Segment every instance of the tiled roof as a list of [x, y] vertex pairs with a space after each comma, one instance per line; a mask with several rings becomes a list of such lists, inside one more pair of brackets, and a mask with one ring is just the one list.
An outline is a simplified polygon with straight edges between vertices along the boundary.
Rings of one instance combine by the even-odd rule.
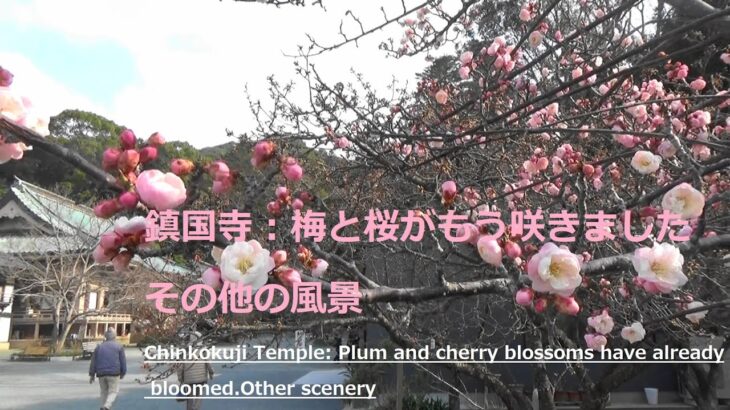
[[[89, 251], [95, 247], [101, 234], [113, 228], [113, 221], [96, 217], [92, 209], [75, 203], [70, 199], [39, 187], [16, 177], [11, 189], [12, 193], [18, 201], [37, 217], [58, 231], [61, 235], [0, 236], [0, 253], [34, 253], [43, 254], [51, 252]], [[142, 259], [136, 255], [133, 262], [144, 265], [150, 269], [169, 273], [188, 274], [191, 270], [158, 257], [153, 257]]]
[[96, 217], [92, 209], [75, 203], [70, 199], [54, 193], [17, 178], [11, 189], [17, 199], [21, 201], [30, 211], [50, 225], [64, 233], [71, 235], [76, 235], [80, 233], [93, 238], [98, 238], [100, 234], [105, 232], [113, 226], [112, 221]]
[[110, 229], [114, 225], [111, 221], [99, 218], [95, 216], [92, 209], [75, 203], [69, 199], [17, 178], [11, 188], [11, 195], [23, 206], [37, 218], [52, 228], [57, 234], [49, 234], [44, 236], [42, 232], [25, 236], [0, 236], [0, 253], [40, 253], [91, 250], [96, 244], [100, 235]]

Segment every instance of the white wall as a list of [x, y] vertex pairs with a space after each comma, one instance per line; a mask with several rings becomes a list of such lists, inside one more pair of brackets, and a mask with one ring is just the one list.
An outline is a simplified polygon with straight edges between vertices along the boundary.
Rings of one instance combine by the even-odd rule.
[[[10, 304], [1, 312], [3, 317], [0, 317], [0, 343], [7, 343], [9, 339], [10, 335], [11, 314], [12, 310], [12, 304]], [[14, 289], [14, 285], [5, 285], [1, 293], [3, 301], [9, 301]]]

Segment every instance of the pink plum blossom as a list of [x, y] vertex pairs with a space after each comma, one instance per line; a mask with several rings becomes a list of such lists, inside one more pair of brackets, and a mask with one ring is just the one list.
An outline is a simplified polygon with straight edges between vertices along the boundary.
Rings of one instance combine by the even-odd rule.
[[342, 149], [346, 149], [350, 147], [351, 143], [349, 139], [343, 136], [344, 137], [340, 137], [335, 140], [335, 144], [338, 148]]
[[206, 269], [201, 276], [202, 283], [211, 287], [216, 290], [218, 290], [222, 287], [221, 274], [221, 270], [217, 267], [211, 267]]
[[136, 187], [140, 200], [148, 206], [159, 211], [175, 208], [184, 203], [186, 199], [186, 190], [183, 182], [178, 176], [173, 173], [164, 173], [158, 170], [144, 170], [137, 178]]
[[676, 155], [677, 149], [671, 141], [667, 139], [663, 139], [659, 146], [658, 145], [657, 151], [663, 158], [668, 159], [672, 158]]
[[720, 59], [726, 64], [730, 65], [730, 53], [728, 52], [721, 54]]
[[100, 239], [99, 246], [106, 250], [118, 250], [122, 246], [124, 238], [115, 232], [108, 232], [103, 234], [102, 234]]
[[575, 298], [571, 296], [565, 297], [557, 295], [555, 299], [555, 306], [558, 312], [568, 315], [572, 316], [576, 316], [580, 310], [580, 306]]
[[479, 254], [484, 261], [493, 266], [498, 267], [502, 265], [502, 250], [501, 248], [495, 239], [492, 239], [487, 236], [482, 236], [478, 241], [476, 246]]
[[274, 143], [269, 141], [259, 141], [254, 147], [251, 160], [252, 165], [256, 168], [262, 168], [274, 157], [275, 153], [276, 147]]
[[469, 243], [473, 245], [476, 245], [479, 238], [479, 228], [475, 225], [471, 223], [462, 223], [457, 229], [456, 233], [457, 237], [466, 237], [465, 242]]
[[613, 319], [610, 315], [607, 308], [602, 310], [601, 314], [589, 317], [587, 320], [588, 325], [594, 329], [598, 333], [605, 335], [609, 334], [613, 329], [615, 324]]
[[18, 160], [22, 159], [25, 151], [32, 150], [32, 147], [28, 146], [22, 142], [12, 143], [8, 143], [3, 141], [0, 136], [0, 164], [3, 164], [11, 160]]
[[528, 38], [528, 41], [531, 47], [535, 48], [539, 46], [542, 42], [544, 37], [543, 33], [537, 30], [531, 33]]
[[691, 88], [696, 91], [701, 91], [706, 87], [706, 83], [704, 79], [700, 77], [691, 82], [690, 85]]
[[127, 250], [119, 253], [113, 257], [112, 261], [111, 261], [115, 271], [119, 273], [126, 271], [134, 255], [133, 252]]
[[582, 278], [580, 274], [581, 264], [580, 260], [577, 255], [573, 254], [569, 250], [559, 247], [551, 242], [544, 244], [538, 253], [532, 256], [527, 265], [528, 275], [532, 281], [532, 287], [535, 291], [551, 293], [567, 297], [571, 295], [575, 289], [581, 284]]
[[111, 262], [114, 257], [118, 254], [118, 248], [112, 249], [107, 249], [99, 245], [94, 250], [92, 254], [92, 258], [94, 259], [95, 263], [101, 264]]
[[10, 87], [12, 84], [14, 76], [10, 71], [0, 66], [0, 87]]
[[438, 103], [444, 106], [447, 102], [449, 97], [447, 91], [443, 90], [440, 90], [435, 94], [435, 98]]
[[529, 7], [529, 5], [526, 5], [521, 8], [519, 15], [519, 19], [524, 22], [526, 22], [530, 21], [533, 17], [532, 13]]
[[585, 341], [588, 348], [595, 350], [603, 350], [608, 342], [607, 338], [603, 335], [599, 334], [589, 333], [584, 336]]
[[460, 57], [460, 62], [462, 66], [468, 66], [468, 65], [472, 64], [473, 58], [473, 52], [469, 51], [465, 51], [467, 52], [462, 53]]
[[278, 280], [285, 286], [289, 287], [293, 287], [295, 283], [302, 283], [300, 271], [286, 266], [283, 266], [275, 270], [275, 275]]
[[315, 259], [312, 264], [313, 265], [311, 269], [312, 276], [313, 276], [317, 278], [321, 277], [327, 270], [329, 266], [328, 262], [322, 259]]
[[471, 70], [469, 67], [465, 66], [463, 67], [461, 67], [458, 71], [459, 75], [462, 80], [465, 80], [469, 78], [471, 71]]

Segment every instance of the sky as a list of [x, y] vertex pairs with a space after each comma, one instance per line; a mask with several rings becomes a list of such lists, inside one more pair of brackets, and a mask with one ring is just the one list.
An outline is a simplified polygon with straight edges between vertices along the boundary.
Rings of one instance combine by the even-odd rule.
[[[0, 64], [15, 74], [14, 88], [31, 99], [46, 115], [54, 115], [65, 109], [80, 109], [98, 113], [132, 129], [142, 138], [159, 131], [169, 140], [186, 141], [199, 148], [227, 142], [226, 128], [238, 133], [252, 131], [255, 125], [245, 95], [246, 85], [252, 96], [266, 102], [266, 78], [273, 74], [282, 83], [295, 77], [292, 55], [297, 54], [297, 45], [307, 44], [306, 33], [325, 43], [338, 42], [340, 21], [347, 10], [352, 10], [368, 26], [382, 23], [381, 6], [394, 15], [400, 7], [400, 0], [324, 0], [326, 11], [318, 7], [277, 7], [255, 3], [242, 3], [229, 0], [107, 0], [4, 0], [0, 17]], [[377, 45], [390, 36], [399, 41], [403, 29], [395, 25], [389, 31], [376, 33], [357, 46], [353, 44], [312, 59], [328, 82], [352, 80], [351, 67], [362, 74], [378, 88], [384, 89], [393, 77], [413, 83], [414, 75], [426, 66], [424, 57], [389, 58]], [[358, 30], [351, 24], [345, 24], [352, 34]]]

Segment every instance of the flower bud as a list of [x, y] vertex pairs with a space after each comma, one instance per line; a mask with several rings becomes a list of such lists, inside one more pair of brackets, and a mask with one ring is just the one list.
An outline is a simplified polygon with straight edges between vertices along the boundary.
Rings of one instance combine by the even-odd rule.
[[114, 148], [108, 148], [103, 152], [102, 163], [102, 167], [107, 171], [112, 171], [117, 169], [120, 155], [121, 155], [121, 150]]
[[279, 267], [285, 264], [287, 260], [288, 256], [286, 251], [282, 250], [276, 250], [271, 255], [274, 260], [275, 266], [275, 267]]
[[121, 206], [127, 209], [131, 209], [135, 208], [139, 200], [138, 194], [128, 191], [121, 194], [118, 199]]
[[158, 147], [165, 144], [165, 142], [166, 142], [164, 138], [159, 132], [154, 132], [148, 139], [147, 144], [154, 147]]
[[145, 164], [155, 160], [157, 158], [158, 152], [156, 147], [154, 146], [146, 146], [141, 150], [139, 154], [140, 158], [140, 163]]
[[106, 219], [109, 218], [115, 214], [120, 210], [120, 206], [117, 200], [104, 200], [97, 204], [94, 208], [94, 213], [97, 217]]
[[139, 164], [140, 160], [140, 153], [133, 149], [129, 149], [124, 151], [120, 154], [117, 166], [122, 172], [127, 173], [132, 171], [136, 169]]
[[274, 272], [277, 279], [285, 286], [289, 287], [293, 287], [295, 283], [302, 283], [300, 272], [290, 267], [283, 266], [279, 268]]
[[126, 250], [121, 252], [115, 256], [112, 260], [112, 264], [116, 272], [120, 273], [125, 271], [128, 267], [134, 254], [130, 250]]
[[170, 168], [173, 173], [179, 176], [184, 176], [191, 173], [194, 169], [194, 165], [192, 161], [186, 159], [182, 159], [178, 158], [179, 159], [174, 159], [171, 163]]
[[534, 291], [530, 288], [523, 288], [518, 290], [515, 296], [515, 301], [518, 305], [523, 306], [531, 306], [534, 296]]
[[129, 129], [125, 129], [120, 133], [119, 138], [120, 144], [123, 149], [128, 150], [134, 148], [136, 144], [136, 137], [133, 131]]

